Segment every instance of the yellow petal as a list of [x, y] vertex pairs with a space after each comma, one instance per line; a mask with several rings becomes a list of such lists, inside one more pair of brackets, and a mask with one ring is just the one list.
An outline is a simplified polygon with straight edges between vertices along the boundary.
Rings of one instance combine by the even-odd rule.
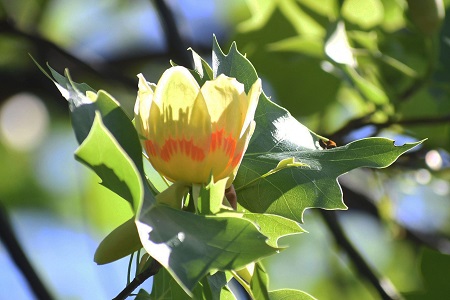
[[200, 90], [200, 87], [188, 69], [180, 66], [175, 66], [165, 71], [159, 81], [154, 94], [154, 102], [161, 106], [162, 106], [165, 120], [179, 120], [181, 113], [179, 112], [185, 112], [187, 108], [192, 108], [195, 100]]
[[209, 113], [211, 116], [211, 121], [214, 123], [218, 122], [223, 112], [227, 107], [233, 103], [238, 103], [240, 95], [244, 92], [244, 85], [238, 82], [235, 78], [231, 78], [221, 74], [214, 80], [208, 81], [202, 86], [201, 91], [205, 98], [208, 108]]
[[138, 134], [145, 136], [149, 126], [148, 122], [149, 120], [150, 107], [151, 107], [153, 100], [153, 96], [154, 92], [153, 91], [155, 86], [148, 83], [142, 74], [138, 74], [137, 77], [139, 78], [138, 87], [138, 91], [137, 100], [135, 104], [134, 110], [136, 118], [136, 123], [138, 126]]
[[248, 147], [249, 142], [254, 131], [256, 126], [256, 124], [254, 120], [251, 121], [251, 122], [244, 132], [241, 139], [239, 139], [237, 144], [236, 147], [235, 155], [232, 160], [231, 167], [232, 171], [229, 171], [229, 175], [227, 175], [228, 179], [226, 187], [228, 188], [232, 183], [233, 182], [238, 170], [244, 155]]
[[188, 125], [183, 133], [183, 135], [189, 138], [192, 137], [196, 140], [198, 144], [205, 148], [209, 148], [209, 144], [211, 133], [211, 118], [208, 111], [208, 108], [203, 95], [201, 91], [197, 97], [195, 101], [191, 112], [189, 118]]
[[247, 128], [254, 119], [255, 112], [257, 107], [259, 98], [262, 90], [261, 82], [262, 81], [258, 78], [252, 86], [249, 91], [248, 95], [246, 95], [246, 101], [243, 100], [243, 99], [239, 102], [243, 105], [248, 105], [244, 108], [240, 108], [245, 112], [245, 118], [243, 122], [242, 129], [240, 136], [241, 138], [243, 135]]

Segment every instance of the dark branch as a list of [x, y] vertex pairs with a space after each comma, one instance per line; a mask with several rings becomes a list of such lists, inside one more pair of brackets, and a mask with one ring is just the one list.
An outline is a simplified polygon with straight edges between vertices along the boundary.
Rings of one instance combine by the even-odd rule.
[[6, 211], [0, 200], [0, 239], [4, 245], [11, 258], [14, 262], [25, 278], [30, 288], [36, 297], [37, 299], [48, 300], [54, 299], [41, 280], [29, 261], [17, 239], [15, 235], [11, 225]]
[[154, 275], [158, 273], [158, 272], [161, 268], [162, 267], [159, 262], [153, 259], [153, 260], [149, 267], [139, 274], [116, 296], [113, 300], [123, 300], [127, 298], [133, 291], [149, 278]]
[[192, 68], [192, 61], [189, 54], [187, 50], [187, 46], [178, 29], [174, 16], [172, 12], [169, 8], [165, 0], [154, 0], [155, 5], [160, 17], [165, 35], [165, 39], [167, 44], [169, 54], [172, 56], [173, 54], [173, 60], [178, 64], [182, 65], [186, 67]]
[[7, 34], [22, 38], [30, 42], [38, 49], [40, 53], [56, 53], [72, 64], [100, 78], [116, 81], [133, 88], [136, 88], [136, 81], [124, 75], [111, 67], [107, 64], [99, 64], [94, 66], [73, 55], [73, 54], [54, 43], [37, 34], [26, 32], [16, 27], [12, 20], [0, 20], [0, 33]]
[[[418, 246], [425, 246], [438, 251], [444, 254], [450, 255], [450, 240], [444, 236], [437, 233], [425, 233], [406, 227], [401, 224], [397, 224], [403, 233], [402, 237], [408, 240]], [[378, 209], [368, 196], [357, 192], [351, 189], [341, 182], [341, 186], [346, 199], [346, 203], [350, 210], [358, 210], [362, 213], [368, 214], [381, 222], [380, 216], [378, 212]]]
[[410, 125], [408, 126], [417, 125], [434, 125], [439, 124], [446, 123], [450, 122], [450, 115], [445, 115], [447, 116], [439, 116], [427, 117], [410, 119], [398, 120], [391, 120], [384, 123], [377, 123], [371, 124], [379, 128], [384, 128], [388, 127], [392, 125]]
[[450, 122], [450, 115], [438, 116], [434, 116], [418, 118], [406, 119], [392, 119], [382, 123], [377, 123], [369, 121], [371, 115], [367, 115], [363, 117], [351, 120], [345, 125], [334, 133], [330, 135], [331, 139], [336, 141], [340, 144], [343, 138], [344, 137], [353, 131], [361, 128], [365, 126], [373, 126], [376, 132], [393, 125], [419, 126], [428, 125], [433, 125], [444, 124]]
[[381, 298], [387, 300], [402, 299], [401, 295], [397, 292], [391, 282], [386, 278], [381, 277], [372, 269], [361, 255], [352, 244], [345, 234], [337, 218], [336, 212], [332, 211], [326, 211], [320, 210], [322, 216], [328, 228], [331, 232], [336, 242], [347, 254], [356, 268], [358, 273], [372, 284], [381, 296]]

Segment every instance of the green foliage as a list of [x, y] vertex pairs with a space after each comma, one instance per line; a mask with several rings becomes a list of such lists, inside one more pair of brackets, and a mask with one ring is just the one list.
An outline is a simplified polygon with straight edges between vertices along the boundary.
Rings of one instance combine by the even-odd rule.
[[[222, 271], [238, 270], [269, 255], [279, 252], [277, 241], [280, 237], [304, 232], [298, 225], [306, 208], [344, 209], [340, 187], [336, 180], [338, 176], [359, 167], [381, 168], [390, 165], [404, 152], [414, 147], [417, 143], [395, 146], [392, 140], [377, 138], [359, 140], [344, 146], [331, 149], [323, 149], [318, 142], [325, 139], [313, 133], [295, 119], [283, 108], [273, 103], [262, 92], [255, 117], [256, 129], [234, 183], [240, 207], [236, 213], [222, 206], [226, 181], [213, 182], [205, 186], [193, 186], [188, 196], [198, 210], [192, 210], [192, 205], [185, 210], [180, 210], [188, 189], [176, 183], [156, 196], [148, 184], [142, 163], [138, 138], [131, 122], [115, 100], [105, 92], [101, 91], [95, 94], [84, 86], [73, 83], [68, 76], [62, 77], [52, 70], [62, 92], [66, 95], [71, 107], [73, 126], [81, 146], [76, 152], [77, 158], [96, 172], [102, 180], [102, 184], [128, 201], [134, 208], [136, 225], [142, 247], [165, 268], [155, 276], [155, 284], [151, 295], [152, 299], [158, 299], [167, 293], [182, 299], [188, 295], [201, 299], [216, 299], [233, 296], [225, 286], [229, 279], [217, 281]], [[213, 47], [213, 64], [211, 68], [193, 51], [196, 70], [192, 71], [200, 83], [223, 74], [232, 77], [243, 83], [247, 92], [258, 77], [251, 63], [237, 49], [234, 43], [228, 54], [224, 54], [215, 40]], [[136, 229], [131, 220], [109, 235], [97, 250], [96, 262], [106, 263], [130, 253], [139, 246], [136, 240]], [[241, 282], [256, 299], [277, 299], [294, 295], [309, 296], [301, 292], [286, 290], [269, 292], [267, 274], [258, 262], [249, 280], [238, 277]], [[148, 297], [142, 291], [138, 297]]]
[[312, 300], [317, 299], [304, 292], [296, 290], [284, 289], [280, 290], [276, 290], [269, 292], [269, 294], [270, 300], [282, 300], [287, 299], [306, 300]]
[[429, 299], [438, 299], [447, 294], [450, 293], [450, 288], [446, 280], [446, 276], [450, 267], [450, 257], [434, 250], [425, 248], [423, 250], [421, 266], [422, 275], [425, 281], [424, 286], [418, 292], [409, 294], [407, 295], [406, 299], [410, 300]]
[[[450, 0], [282, 0], [217, 1], [194, 9], [199, 13], [209, 13], [215, 9], [215, 25], [196, 32], [195, 44], [204, 44], [206, 37], [200, 33], [227, 24], [220, 36], [221, 43], [234, 40], [227, 55], [214, 40], [212, 58], [202, 49], [190, 50], [194, 62], [192, 73], [200, 85], [222, 73], [243, 81], [246, 91], [259, 76], [264, 88], [256, 114], [256, 129], [231, 190], [237, 200], [237, 210], [233, 210], [223, 193], [224, 183], [212, 182], [197, 186], [167, 182], [142, 156], [142, 149], [131, 119], [136, 92], [136, 74], [142, 72], [155, 83], [170, 57], [178, 64], [188, 65], [182, 54], [190, 43], [173, 43], [178, 35], [174, 25], [166, 31], [167, 49], [148, 47], [148, 27], [143, 24], [141, 15], [160, 8], [141, 1], [119, 5], [89, 4], [89, 15], [101, 12], [100, 17], [84, 18], [86, 2], [6, 1], [0, 10], [0, 75], [2, 79], [0, 114], [0, 202], [20, 218], [24, 207], [27, 212], [56, 216], [70, 224], [78, 224], [76, 218], [93, 219], [91, 234], [105, 225], [110, 232], [98, 247], [94, 260], [98, 263], [110, 263], [144, 246], [165, 265], [154, 276], [152, 295], [141, 289], [136, 299], [237, 299], [230, 289], [233, 276], [255, 299], [314, 299], [301, 291], [280, 288], [292, 288], [304, 290], [319, 298], [359, 299], [376, 298], [376, 282], [368, 283], [355, 263], [355, 258], [329, 225], [325, 226], [318, 210], [304, 211], [308, 208], [350, 210], [336, 213], [350, 242], [382, 282], [390, 280], [406, 299], [435, 299], [447, 294], [445, 276], [450, 232], [449, 174], [450, 128], [450, 61], [449, 54], [450, 18], [445, 18]], [[32, 109], [24, 105], [18, 110], [27, 113], [24, 119], [6, 109], [10, 97], [24, 96], [22, 92], [31, 93], [41, 99], [50, 114], [49, 127], [34, 148], [15, 148], [6, 135], [11, 126], [18, 128], [14, 137], [25, 140], [35, 122], [30, 116]], [[73, 137], [68, 132], [67, 103], [54, 101], [54, 88], [26, 57], [28, 52], [57, 67], [70, 66], [72, 75], [89, 80], [89, 84], [73, 82], [66, 70], [63, 76], [50, 67], [47, 75], [68, 101], [73, 130], [79, 145], [74, 158], [92, 170], [81, 181], [68, 159], [61, 159]], [[38, 264], [45, 278], [59, 260], [41, 258]], [[361, 167], [385, 168], [410, 149], [395, 165], [386, 170], [354, 170]], [[187, 14], [182, 23], [195, 30], [194, 14]], [[121, 23], [112, 39], [96, 38], [110, 35], [110, 25]], [[326, 149], [330, 141], [313, 132], [333, 139], [339, 147]], [[156, 14], [163, 22], [170, 18], [170, 11]], [[146, 259], [142, 259], [136, 274], [146, 268]], [[422, 250], [420, 244], [440, 251]], [[222, 242], [210, 245], [212, 236]], [[51, 289], [61, 295], [59, 284]], [[428, 141], [413, 149], [424, 137]], [[110, 286], [110, 293], [123, 288]], [[28, 243], [35, 235], [28, 235], [24, 242]], [[59, 243], [49, 243], [55, 251]], [[229, 263], [233, 254], [240, 258]], [[89, 86], [104, 88], [98, 92]], [[91, 53], [103, 58], [97, 61]]]
[[[142, 184], [140, 180], [139, 174], [135, 166], [103, 123], [99, 113], [95, 118], [88, 136], [86, 138], [75, 153], [75, 157], [81, 162], [85, 164], [95, 171], [98, 176], [102, 179], [102, 184], [135, 206], [138, 204], [142, 196]], [[113, 158], [108, 160], [107, 156]], [[97, 150], [102, 148], [102, 151]]]
[[266, 237], [260, 233], [253, 223], [238, 216], [202, 216], [157, 205], [150, 209], [142, 211], [137, 226], [145, 249], [164, 266], [169, 269], [170, 273], [181, 283], [188, 293], [194, 287], [197, 282], [211, 270], [230, 270], [240, 268], [257, 259], [276, 253], [278, 249], [270, 246], [266, 243]]

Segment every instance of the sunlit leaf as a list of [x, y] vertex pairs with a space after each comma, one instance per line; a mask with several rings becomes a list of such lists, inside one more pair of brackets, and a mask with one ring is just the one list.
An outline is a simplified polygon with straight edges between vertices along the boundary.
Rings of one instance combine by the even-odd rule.
[[286, 300], [290, 299], [303, 300], [315, 300], [317, 299], [308, 294], [302, 291], [290, 289], [279, 289], [281, 290], [270, 291], [269, 294], [269, 299], [272, 300]]
[[143, 289], [140, 289], [134, 300], [151, 300], [153, 299], [150, 294]]
[[[392, 140], [380, 138], [370, 138], [353, 142], [345, 146], [327, 150], [320, 150], [303, 147], [299, 145], [291, 144], [293, 150], [289, 151], [289, 140], [279, 140], [270, 152], [263, 148], [249, 148], [241, 166], [240, 172], [235, 181], [235, 186], [240, 204], [252, 212], [277, 214], [301, 223], [303, 211], [307, 208], [312, 207], [330, 209], [345, 209], [346, 205], [342, 201], [342, 194], [341, 189], [337, 181], [337, 177], [359, 167], [365, 167], [380, 168], [389, 166], [402, 154], [419, 143], [406, 144], [402, 146], [395, 146]], [[266, 178], [260, 178], [280, 160], [292, 156], [299, 161], [305, 163], [309, 166], [303, 167], [290, 168], [276, 173]]]
[[[75, 83], [70, 77], [67, 69], [64, 77], [48, 66], [54, 79], [39, 65], [37, 66], [52, 80], [69, 103], [74, 131], [78, 141], [84, 149], [78, 159], [96, 172], [102, 180], [102, 184], [128, 201], [136, 211], [140, 206], [142, 199], [146, 199], [147, 204], [155, 203], [154, 197], [147, 184], [143, 184], [145, 177], [142, 160], [142, 149], [136, 132], [130, 119], [125, 113], [118, 102], [105, 91], [96, 92], [85, 83]], [[97, 127], [96, 134], [101, 134], [111, 148], [105, 147], [93, 136], [87, 142], [86, 140], [94, 127], [94, 118], [98, 118]], [[93, 158], [89, 157], [92, 152]], [[115, 154], [110, 156], [110, 152]]]
[[269, 280], [268, 275], [265, 270], [261, 263], [256, 263], [254, 269], [254, 271], [250, 285], [252, 293], [253, 293], [254, 299], [259, 300], [268, 300], [270, 299], [269, 294], [267, 289], [268, 289]]
[[141, 240], [147, 252], [156, 259], [182, 284], [186, 292], [190, 294], [196, 283], [211, 270], [230, 270], [240, 268], [257, 259], [276, 253], [277, 249], [266, 244], [266, 237], [260, 233], [253, 223], [243, 218], [208, 216], [201, 216], [160, 205], [155, 205], [142, 210], [137, 226]]
[[104, 264], [112, 262], [124, 257], [142, 248], [142, 245], [139, 238], [134, 220], [134, 217], [113, 230], [106, 238], [102, 240], [95, 253], [94, 257], [94, 261], [98, 264]]
[[[302, 222], [302, 216], [304, 209], [312, 207], [330, 209], [345, 209], [346, 205], [342, 201], [342, 194], [341, 189], [337, 181], [337, 177], [356, 168], [363, 167], [381, 168], [389, 166], [402, 154], [419, 143], [395, 146], [392, 140], [380, 138], [367, 139], [356, 141], [345, 146], [323, 151], [318, 144], [318, 138], [295, 119], [283, 108], [269, 101], [263, 93], [260, 97], [255, 117], [256, 128], [234, 183], [240, 205], [254, 213], [268, 213], [282, 216], [298, 222]], [[239, 52], [234, 43], [226, 56], [215, 41], [213, 49], [213, 70], [214, 74], [224, 73], [229, 76], [235, 77], [244, 84], [247, 91], [256, 80], [257, 75], [251, 63]], [[265, 175], [276, 167], [280, 161], [292, 158], [303, 165], [293, 166], [277, 172], [269, 176]]]
[[267, 242], [270, 245], [274, 247], [278, 247], [278, 239], [285, 236], [290, 235], [297, 234], [305, 232], [300, 226], [297, 222], [291, 220], [277, 215], [245, 213], [244, 218], [248, 219], [254, 222], [259, 228], [262, 233], [269, 238]]
[[143, 197], [143, 191], [141, 179], [135, 165], [104, 124], [101, 117], [100, 113], [97, 112], [91, 130], [86, 138], [75, 153], [76, 159], [91, 168], [102, 180], [101, 184], [122, 197], [136, 207]]
[[192, 299], [181, 287], [177, 282], [169, 273], [166, 269], [162, 268], [157, 274], [153, 276], [153, 285], [151, 295], [151, 300], [162, 300], [166, 299], [169, 300], [174, 299], [187, 300]]
[[[307, 116], [325, 109], [330, 104], [334, 102], [340, 85], [340, 80], [335, 76], [329, 73], [322, 67], [324, 59], [323, 50], [325, 34], [329, 19], [319, 16], [320, 22], [327, 22], [320, 31], [308, 31], [309, 19], [306, 23], [304, 18], [292, 17], [298, 10], [308, 10], [303, 5], [303, 1], [292, 1], [287, 5], [277, 5], [287, 1], [266, 1], [274, 4], [272, 9], [264, 10], [264, 14], [260, 16], [261, 20], [259, 26], [249, 27], [245, 31], [240, 31], [233, 38], [239, 46], [240, 51], [245, 54], [252, 62], [261, 78], [265, 79], [270, 86], [270, 95], [276, 96], [276, 101], [286, 107], [295, 116]], [[294, 12], [290, 15], [288, 6], [293, 7]], [[304, 34], [299, 33], [300, 28], [304, 25], [302, 31], [309, 32]], [[263, 82], [263, 88], [269, 93], [268, 87]], [[326, 6], [321, 2], [315, 6]], [[311, 51], [318, 48], [318, 52]]]
[[342, 15], [349, 21], [365, 29], [368, 29], [380, 24], [383, 20], [384, 14], [384, 9], [383, 5], [380, 0], [368, 0], [364, 1], [354, 0], [346, 0], [343, 5], [342, 10]]

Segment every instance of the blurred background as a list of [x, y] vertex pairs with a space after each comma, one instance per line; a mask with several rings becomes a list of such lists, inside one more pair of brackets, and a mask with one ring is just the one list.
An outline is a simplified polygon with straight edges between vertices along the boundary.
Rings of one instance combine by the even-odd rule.
[[[273, 101], [285, 107], [301, 122], [317, 133], [331, 138], [339, 145], [367, 136], [381, 136], [395, 139], [397, 144], [428, 139], [424, 144], [400, 158], [393, 166], [383, 170], [356, 170], [339, 178], [349, 210], [336, 213], [333, 224], [317, 210], [306, 211], [304, 228], [309, 232], [281, 240], [289, 249], [264, 261], [270, 276], [270, 289], [291, 288], [303, 290], [320, 299], [381, 299], [376, 286], [370, 282], [343, 241], [348, 241], [380, 281], [392, 285], [405, 299], [448, 299], [450, 268], [450, 154], [450, 21], [444, 16], [450, 1], [432, 0], [279, 0], [216, 1], [204, 0], [136, 0], [132, 1], [0, 0], [0, 201], [2, 224], [9, 221], [17, 239], [38, 275], [55, 299], [111, 299], [125, 287], [128, 264], [127, 258], [105, 266], [94, 265], [93, 255], [98, 244], [105, 235], [132, 215], [128, 204], [98, 184], [99, 180], [92, 172], [74, 160], [73, 153], [77, 145], [70, 123], [67, 103], [52, 83], [35, 65], [29, 55], [43, 65], [47, 62], [61, 74], [68, 67], [74, 81], [87, 83], [96, 90], [105, 89], [119, 101], [130, 116], [136, 96], [136, 74], [143, 72], [148, 80], [156, 82], [171, 60], [182, 65], [191, 66], [189, 47], [210, 61], [213, 33], [226, 52], [234, 40], [240, 51], [247, 54], [263, 81], [263, 88]], [[36, 299], [7, 249], [4, 231], [0, 229], [3, 241], [0, 245], [0, 299]], [[142, 286], [151, 291], [151, 280]], [[344, 239], [338, 236], [340, 229], [345, 235]]]

